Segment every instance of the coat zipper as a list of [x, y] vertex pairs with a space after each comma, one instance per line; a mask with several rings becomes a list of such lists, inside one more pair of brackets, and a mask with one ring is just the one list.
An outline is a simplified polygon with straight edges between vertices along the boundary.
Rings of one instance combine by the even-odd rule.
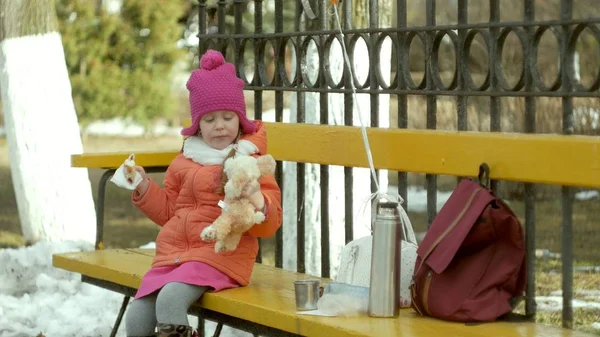
[[[185, 229], [186, 225], [185, 225], [188, 219], [189, 215], [191, 212], [190, 210], [186, 215], [186, 216], [183, 223], [184, 224], [183, 229], [184, 227], [184, 233], [185, 233]], [[182, 253], [181, 253], [175, 258], [174, 263], [177, 264], [178, 264]], [[183, 251], [187, 250], [187, 239], [187, 235], [185, 235], [186, 237], [185, 239], [186, 243], [186, 249]]]
[[[183, 223], [183, 228], [185, 240], [185, 244], [186, 244], [184, 252], [188, 250], [189, 248], [189, 243], [187, 239], [187, 224], [189, 216], [192, 211], [196, 209], [197, 205], [197, 201], [195, 195], [194, 196], [194, 208], [187, 213]], [[192, 178], [192, 187], [193, 189], [194, 182], [198, 171], [196, 170], [193, 175]], [[180, 255], [176, 257], [174, 261], [175, 264], [178, 264], [181, 256], [183, 254], [178, 254]], [[193, 195], [193, 191], [192, 189], [192, 193]]]

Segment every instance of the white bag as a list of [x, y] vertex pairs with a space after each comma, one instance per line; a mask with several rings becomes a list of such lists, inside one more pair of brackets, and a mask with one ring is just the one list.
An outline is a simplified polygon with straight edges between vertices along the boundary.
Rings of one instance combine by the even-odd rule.
[[[372, 236], [366, 236], [350, 242], [342, 249], [339, 268], [336, 278], [337, 282], [366, 287], [370, 287], [370, 278], [372, 247]], [[400, 307], [405, 308], [410, 306], [411, 301], [410, 290], [417, 254], [418, 245], [416, 239], [413, 228], [407, 215], [400, 202], [398, 209], [405, 239], [401, 240], [401, 267], [400, 265], [401, 276]], [[375, 218], [375, 214], [373, 213], [373, 222]]]

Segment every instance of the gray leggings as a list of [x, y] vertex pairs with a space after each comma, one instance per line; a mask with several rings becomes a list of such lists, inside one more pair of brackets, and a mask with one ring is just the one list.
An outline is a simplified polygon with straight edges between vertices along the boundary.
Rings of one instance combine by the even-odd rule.
[[126, 316], [126, 332], [127, 336], [150, 336], [154, 334], [157, 323], [184, 325], [189, 325], [187, 314], [189, 308], [194, 302], [200, 298], [207, 288], [175, 282], [171, 282], [166, 284], [158, 293], [154, 293], [133, 301], [129, 306]]

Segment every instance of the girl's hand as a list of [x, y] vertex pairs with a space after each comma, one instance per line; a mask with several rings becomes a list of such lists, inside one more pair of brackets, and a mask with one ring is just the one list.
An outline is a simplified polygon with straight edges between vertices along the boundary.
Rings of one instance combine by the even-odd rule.
[[144, 195], [148, 189], [150, 184], [149, 181], [148, 176], [142, 166], [135, 166], [135, 170], [141, 175], [142, 179], [142, 180], [138, 185], [135, 190], [135, 192], [137, 192], [140, 197]]
[[255, 182], [246, 186], [242, 192], [242, 196], [248, 199], [253, 206], [258, 210], [263, 210], [265, 206], [265, 199], [260, 189], [260, 185]]

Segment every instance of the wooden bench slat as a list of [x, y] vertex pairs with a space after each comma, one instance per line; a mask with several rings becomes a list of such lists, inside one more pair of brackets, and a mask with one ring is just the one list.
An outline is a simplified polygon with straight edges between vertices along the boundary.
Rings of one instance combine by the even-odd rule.
[[[600, 137], [563, 136], [559, 135], [533, 135], [509, 133], [455, 132], [432, 130], [413, 130], [370, 128], [367, 132], [376, 168], [407, 172], [462, 176], [476, 176], [481, 162], [487, 162], [493, 179], [555, 184], [600, 187]], [[269, 145], [269, 149], [279, 160], [359, 167], [369, 167], [361, 135], [360, 129], [355, 127], [290, 124], [269, 124]]]
[[[112, 152], [110, 153], [88, 153], [72, 155], [71, 158], [71, 166], [74, 167], [97, 168], [114, 169], [118, 168], [131, 153], [129, 152]], [[136, 152], [135, 164], [147, 167], [165, 167], [169, 165], [178, 152], [174, 151], [170, 151], [152, 152], [147, 151], [143, 152]]]
[[[400, 317], [391, 319], [356, 317], [321, 317], [296, 314], [294, 298], [293, 281], [311, 276], [305, 275], [257, 264], [253, 273], [250, 286], [213, 293], [205, 294], [199, 304], [207, 309], [286, 331], [308, 336], [344, 337], [353, 336], [393, 336], [418, 337], [439, 335], [468, 337], [483, 336], [525, 337], [542, 336], [546, 337], [557, 336], [593, 336], [582, 332], [555, 328], [539, 324], [498, 322], [471, 326], [460, 323], [447, 322], [418, 316], [410, 309], [401, 310]], [[139, 249], [113, 249], [52, 255], [55, 267], [79, 273], [87, 276], [137, 289], [142, 275], [149, 268], [154, 251]]]
[[[407, 172], [462, 176], [476, 176], [479, 163], [488, 162], [493, 179], [539, 183], [573, 185], [585, 187], [600, 188], [600, 138], [575, 136], [464, 132], [450, 132], [431, 130], [412, 130], [369, 128], [368, 135], [376, 168]], [[265, 123], [269, 134], [269, 151], [277, 160], [354, 167], [369, 167], [360, 130], [356, 127], [279, 123]], [[97, 153], [72, 155], [72, 167], [105, 168], [118, 168], [130, 153]], [[136, 163], [148, 167], [168, 166], [178, 151], [166, 152], [141, 152], [136, 154]]]

